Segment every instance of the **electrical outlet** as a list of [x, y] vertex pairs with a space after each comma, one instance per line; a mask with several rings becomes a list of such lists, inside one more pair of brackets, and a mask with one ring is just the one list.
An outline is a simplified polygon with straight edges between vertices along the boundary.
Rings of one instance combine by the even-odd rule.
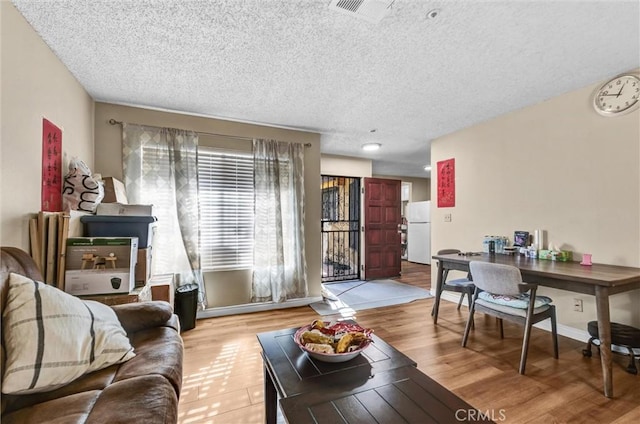
[[444, 215], [444, 221], [446, 222], [450, 222], [452, 221], [452, 217], [451, 213], [449, 213]]
[[583, 303], [581, 299], [574, 299], [573, 301], [574, 307], [574, 311], [579, 312], [583, 312]]

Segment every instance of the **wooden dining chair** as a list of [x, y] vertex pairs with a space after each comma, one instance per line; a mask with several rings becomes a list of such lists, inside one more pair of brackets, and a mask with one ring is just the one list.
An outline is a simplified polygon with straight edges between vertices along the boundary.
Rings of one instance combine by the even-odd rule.
[[[449, 291], [460, 293], [460, 298], [456, 309], [459, 310], [466, 295], [468, 302], [468, 306], [471, 307], [472, 299], [475, 287], [471, 279], [469, 273], [466, 278], [460, 278], [448, 281], [447, 280], [449, 270], [445, 269], [443, 274], [442, 283], [439, 294], [436, 298], [430, 315], [433, 316], [434, 323], [437, 323], [439, 308], [439, 304], [442, 292], [446, 290]], [[438, 255], [454, 254], [462, 252], [457, 249], [442, 249], [437, 252]]]
[[493, 316], [499, 319], [501, 339], [504, 337], [502, 325], [502, 319], [525, 325], [519, 370], [519, 374], [524, 374], [530, 337], [533, 324], [546, 319], [551, 319], [552, 336], [554, 347], [554, 357], [558, 359], [558, 344], [555, 306], [551, 304], [552, 300], [548, 297], [536, 295], [537, 285], [524, 283], [519, 269], [509, 265], [472, 261], [469, 265], [473, 281], [476, 287], [461, 346], [466, 346], [474, 314], [477, 311]]

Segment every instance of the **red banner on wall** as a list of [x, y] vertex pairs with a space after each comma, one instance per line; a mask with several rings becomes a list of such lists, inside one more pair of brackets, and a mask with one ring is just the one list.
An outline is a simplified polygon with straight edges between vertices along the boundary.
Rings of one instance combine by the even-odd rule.
[[455, 207], [455, 158], [450, 159], [437, 162], [437, 207]]
[[42, 171], [41, 210], [46, 211], [55, 212], [62, 211], [62, 150], [61, 146], [62, 140], [62, 131], [56, 126], [48, 120], [43, 118], [42, 163]]

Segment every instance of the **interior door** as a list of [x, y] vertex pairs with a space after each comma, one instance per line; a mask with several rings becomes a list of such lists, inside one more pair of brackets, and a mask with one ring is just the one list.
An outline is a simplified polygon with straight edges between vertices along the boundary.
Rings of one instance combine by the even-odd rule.
[[365, 241], [364, 276], [365, 280], [394, 277], [399, 276], [401, 271], [401, 235], [399, 231], [401, 220], [401, 180], [364, 178], [364, 237]]

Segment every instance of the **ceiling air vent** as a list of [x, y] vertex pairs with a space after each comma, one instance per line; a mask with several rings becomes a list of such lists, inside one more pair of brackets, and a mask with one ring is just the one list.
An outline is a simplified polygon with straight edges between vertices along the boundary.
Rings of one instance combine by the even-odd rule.
[[373, 23], [377, 23], [390, 13], [391, 7], [396, 0], [330, 0], [329, 9], [338, 11], [351, 16], [366, 20]]

